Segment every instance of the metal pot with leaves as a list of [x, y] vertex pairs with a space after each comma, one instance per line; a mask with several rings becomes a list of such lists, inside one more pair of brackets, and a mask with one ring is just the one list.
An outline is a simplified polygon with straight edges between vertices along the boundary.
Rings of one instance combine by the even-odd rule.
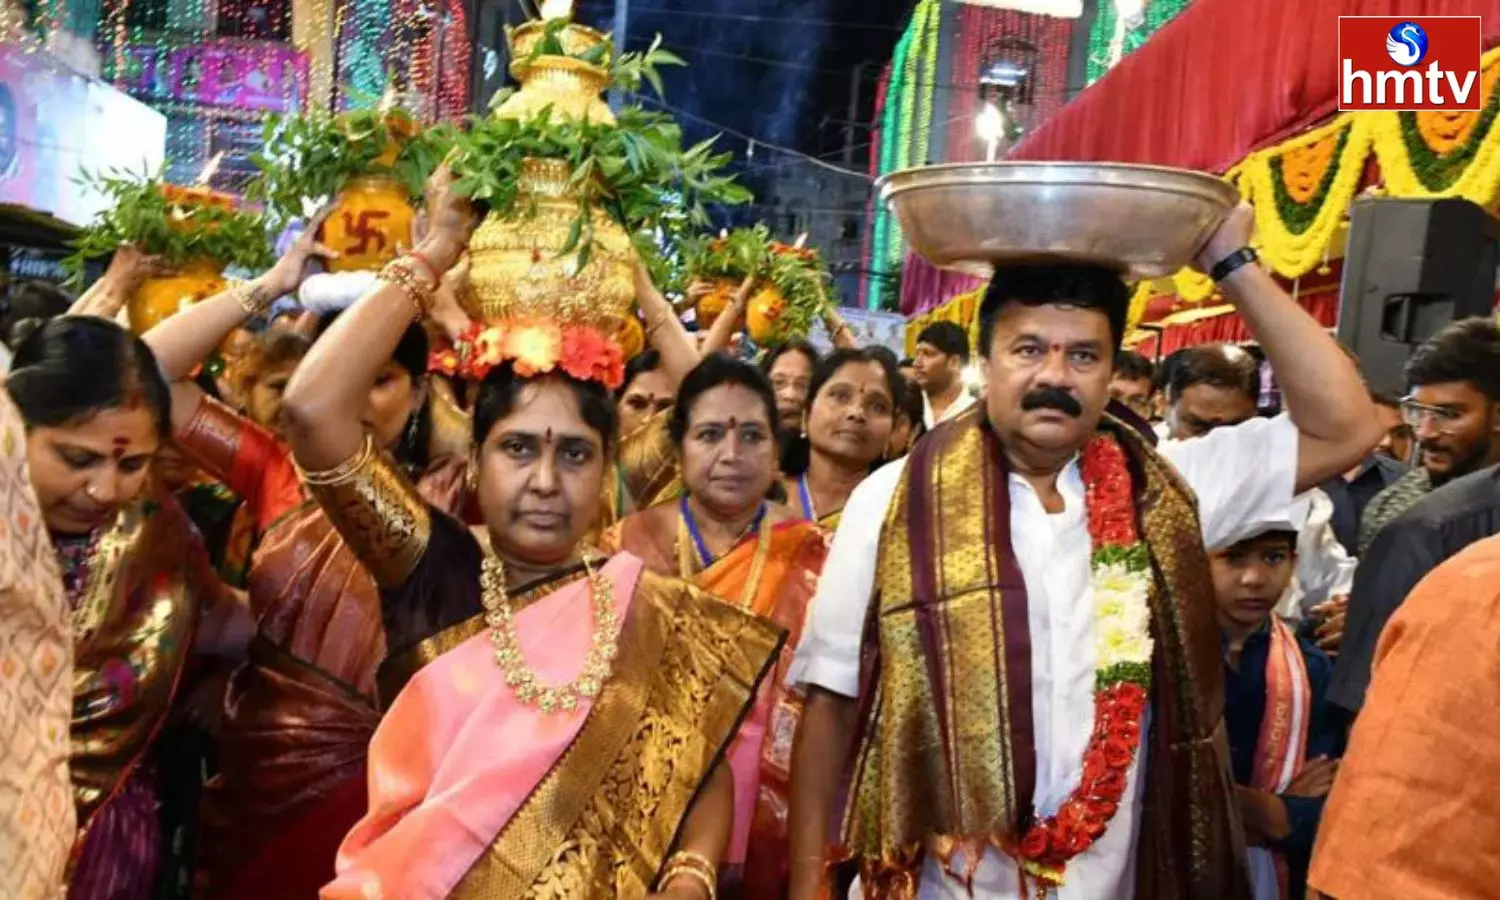
[[668, 115], [628, 104], [612, 114], [599, 95], [611, 86], [633, 95], [646, 83], [660, 92], [659, 66], [683, 63], [654, 42], [645, 52], [616, 55], [610, 37], [558, 17], [528, 22], [509, 33], [519, 89], [502, 91], [491, 104], [494, 113], [459, 136], [451, 164], [458, 190], [488, 210], [470, 242], [475, 300], [471, 313], [486, 324], [560, 314], [565, 320], [586, 322], [626, 346], [645, 342], [634, 312], [634, 268], [638, 260], [661, 262], [657, 234], [671, 222], [689, 221], [699, 229], [709, 221], [704, 204], [748, 201], [749, 193], [721, 171], [730, 155], [711, 153], [712, 140], [684, 149], [680, 127]]

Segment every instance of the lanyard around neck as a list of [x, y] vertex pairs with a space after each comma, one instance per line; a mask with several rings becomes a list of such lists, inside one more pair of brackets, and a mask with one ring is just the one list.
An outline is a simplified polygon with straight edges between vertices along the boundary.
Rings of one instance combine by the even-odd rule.
[[[681, 518], [694, 546], [701, 566], [706, 568], [715, 561], [707, 546], [702, 532], [690, 507], [687, 495], [683, 495], [679, 500]], [[735, 542], [736, 546], [746, 535], [757, 533], [759, 531], [767, 510], [766, 503], [762, 502], [750, 524]]]

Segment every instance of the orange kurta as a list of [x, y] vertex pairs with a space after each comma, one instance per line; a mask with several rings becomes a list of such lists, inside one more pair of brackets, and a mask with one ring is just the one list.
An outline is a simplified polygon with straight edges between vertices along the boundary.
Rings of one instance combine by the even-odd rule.
[[1406, 900], [1446, 900], [1494, 896], [1500, 881], [1500, 808], [1495, 804], [1493, 787], [1500, 764], [1500, 726], [1493, 713], [1500, 705], [1500, 537], [1483, 540], [1435, 569], [1412, 592], [1380, 636], [1369, 693], [1325, 810], [1309, 876], [1310, 887], [1337, 900], [1396, 897]]

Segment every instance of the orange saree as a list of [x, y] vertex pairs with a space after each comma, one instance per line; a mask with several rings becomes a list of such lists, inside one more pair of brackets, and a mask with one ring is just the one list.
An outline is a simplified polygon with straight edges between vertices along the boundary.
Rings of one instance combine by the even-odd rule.
[[601, 541], [608, 550], [625, 550], [642, 558], [650, 571], [689, 580], [720, 599], [743, 608], [785, 629], [789, 634], [772, 676], [766, 680], [728, 755], [734, 772], [736, 803], [734, 828], [722, 880], [721, 896], [776, 897], [785, 894], [788, 871], [787, 820], [792, 745], [802, 710], [802, 696], [787, 687], [785, 679], [828, 548], [824, 532], [808, 521], [770, 516], [764, 525], [723, 556], [702, 568], [694, 553], [684, 553], [683, 526], [677, 504], [666, 504], [629, 516], [609, 530]]

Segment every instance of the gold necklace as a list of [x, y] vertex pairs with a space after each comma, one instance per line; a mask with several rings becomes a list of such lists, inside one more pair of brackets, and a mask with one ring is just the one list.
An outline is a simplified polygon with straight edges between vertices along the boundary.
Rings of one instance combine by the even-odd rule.
[[512, 607], [506, 587], [503, 562], [492, 551], [483, 559], [481, 575], [482, 601], [498, 668], [521, 703], [538, 707], [543, 714], [575, 710], [582, 700], [596, 697], [610, 675], [618, 647], [618, 632], [612, 583], [609, 578], [593, 570], [585, 556], [584, 565], [590, 587], [594, 624], [590, 647], [583, 670], [577, 678], [563, 685], [546, 686], [539, 683], [536, 673], [526, 664], [517, 638]]

